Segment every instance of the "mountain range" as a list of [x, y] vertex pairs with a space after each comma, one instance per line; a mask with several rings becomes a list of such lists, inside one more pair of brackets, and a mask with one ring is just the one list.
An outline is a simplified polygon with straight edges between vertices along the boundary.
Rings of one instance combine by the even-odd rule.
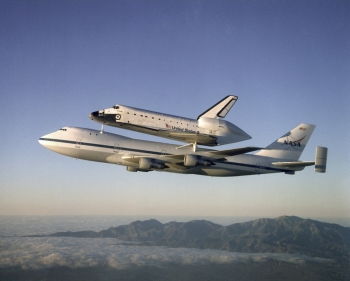
[[228, 226], [224, 226], [204, 220], [195, 220], [187, 222], [171, 222], [163, 224], [154, 219], [142, 221], [136, 221], [129, 224], [111, 228], [97, 232], [91, 231], [67, 232], [58, 232], [48, 236], [60, 237], [101, 238], [105, 237], [112, 238], [116, 238], [125, 241], [129, 241], [138, 242], [142, 245], [151, 245], [173, 247], [183, 247], [205, 249], [220, 249], [235, 252], [258, 253], [279, 253], [300, 254], [317, 257], [341, 259], [350, 257], [350, 228], [309, 219], [305, 219], [294, 216], [283, 216], [273, 219], [259, 219], [243, 223], [236, 223]]

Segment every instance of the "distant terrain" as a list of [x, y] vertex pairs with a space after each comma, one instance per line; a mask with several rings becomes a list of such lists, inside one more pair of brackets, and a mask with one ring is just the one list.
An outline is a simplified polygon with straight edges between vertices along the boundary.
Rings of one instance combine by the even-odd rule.
[[105, 238], [103, 237], [116, 238], [126, 241], [138, 242], [142, 245], [164, 246], [171, 247], [181, 247], [205, 249], [219, 249], [234, 252], [259, 253], [276, 253], [299, 254], [315, 257], [319, 257], [338, 260], [347, 260], [350, 256], [350, 228], [309, 219], [305, 219], [293, 216], [283, 216], [275, 219], [259, 219], [244, 223], [236, 223], [228, 226], [224, 226], [203, 220], [195, 220], [188, 222], [171, 222], [163, 224], [156, 220], [136, 221], [129, 224], [111, 228], [97, 232], [91, 231], [67, 232], [60, 232], [49, 235], [56, 237]]
[[[46, 235], [17, 236], [5, 236], [0, 238], [0, 280], [33, 281], [39, 280], [54, 281], [74, 280], [137, 281], [213, 280], [228, 281], [232, 280], [249, 281], [280, 281], [309, 280], [318, 281], [350, 281], [350, 228], [323, 222], [291, 216], [283, 216], [275, 219], [261, 219], [224, 226], [203, 220], [194, 220], [187, 222], [175, 222], [162, 223], [153, 219], [134, 222], [100, 231], [58, 232]], [[37, 222], [38, 233], [49, 226], [47, 220]], [[59, 225], [52, 224], [50, 229], [68, 228], [61, 221]], [[26, 224], [33, 223], [29, 220]]]
[[318, 263], [308, 262], [302, 265], [278, 261], [271, 259], [263, 263], [255, 262], [243, 262], [215, 264], [183, 264], [168, 262], [156, 265], [149, 265], [134, 267], [123, 269], [115, 269], [108, 267], [84, 267], [80, 268], [58, 267], [34, 270], [24, 270], [20, 268], [10, 268], [0, 269], [0, 280], [33, 281], [41, 280], [50, 281], [82, 280], [87, 281], [103, 280], [108, 281], [177, 281], [181, 280], [192, 281], [230, 281], [234, 280], [245, 281], [329, 281], [346, 281], [350, 280], [349, 273], [343, 265], [340, 269], [338, 265], [323, 263]]

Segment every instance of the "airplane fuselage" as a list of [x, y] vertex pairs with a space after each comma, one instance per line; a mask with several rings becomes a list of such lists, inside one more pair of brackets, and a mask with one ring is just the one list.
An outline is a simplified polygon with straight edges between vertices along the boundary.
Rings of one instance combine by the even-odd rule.
[[227, 121], [221, 119], [202, 117], [197, 120], [156, 112], [144, 110], [132, 107], [119, 105], [113, 107], [93, 112], [89, 116], [92, 120], [99, 123], [152, 135], [189, 143], [195, 143], [201, 145], [212, 146], [221, 145], [243, 141], [252, 138], [248, 134], [233, 124]]
[[[53, 133], [44, 136], [39, 139], [39, 143], [53, 151], [68, 156], [80, 159], [114, 164], [126, 166], [128, 171], [162, 171], [185, 174], [192, 174], [212, 176], [237, 176], [259, 174], [283, 172], [288, 174], [292, 174], [296, 171], [302, 170], [305, 167], [277, 167], [271, 164], [277, 159], [269, 157], [247, 154], [243, 154], [235, 156], [229, 156], [221, 159], [217, 156], [215, 163], [210, 163], [211, 154], [214, 150], [199, 148], [195, 153], [189, 146], [179, 150], [177, 145], [133, 139], [110, 133], [102, 133], [96, 130], [72, 127], [65, 127]], [[184, 157], [189, 159], [196, 158], [200, 159], [196, 165], [186, 164]]]

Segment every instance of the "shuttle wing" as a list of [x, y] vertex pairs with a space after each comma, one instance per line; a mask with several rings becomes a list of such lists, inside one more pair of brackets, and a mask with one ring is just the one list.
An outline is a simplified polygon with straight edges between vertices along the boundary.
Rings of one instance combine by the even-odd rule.
[[143, 126], [133, 126], [139, 128], [138, 132], [142, 132], [154, 135], [161, 137], [172, 139], [187, 143], [196, 143], [200, 145], [211, 146], [216, 146], [217, 144], [217, 137], [208, 134], [206, 135], [202, 134], [198, 134], [190, 132], [173, 131], [173, 130], [160, 129], [151, 127]]
[[[213, 146], [217, 146], [217, 137], [210, 135], [198, 134], [189, 132], [185, 132], [169, 130], [146, 126], [124, 124], [120, 127], [127, 129], [143, 133], [145, 133], [157, 136], [176, 140], [187, 143], [197, 143], [198, 145]], [[137, 130], [134, 129], [137, 128]]]
[[216, 146], [217, 144], [217, 137], [210, 135], [199, 134], [187, 132], [183, 132], [169, 131], [163, 130], [165, 131], [159, 131], [159, 135], [162, 136], [167, 137], [184, 142], [189, 143], [196, 143], [200, 145], [212, 146]]

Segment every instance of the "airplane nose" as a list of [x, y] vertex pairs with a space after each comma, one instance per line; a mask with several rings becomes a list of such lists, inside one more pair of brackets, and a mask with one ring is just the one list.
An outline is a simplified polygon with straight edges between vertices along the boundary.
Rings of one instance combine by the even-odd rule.
[[44, 137], [40, 137], [42, 138], [39, 138], [38, 142], [40, 143], [38, 144], [44, 145]]
[[52, 137], [51, 134], [46, 134], [48, 135], [45, 135], [39, 138], [38, 142], [40, 142], [38, 143], [45, 147], [47, 147], [48, 139], [50, 139]]

